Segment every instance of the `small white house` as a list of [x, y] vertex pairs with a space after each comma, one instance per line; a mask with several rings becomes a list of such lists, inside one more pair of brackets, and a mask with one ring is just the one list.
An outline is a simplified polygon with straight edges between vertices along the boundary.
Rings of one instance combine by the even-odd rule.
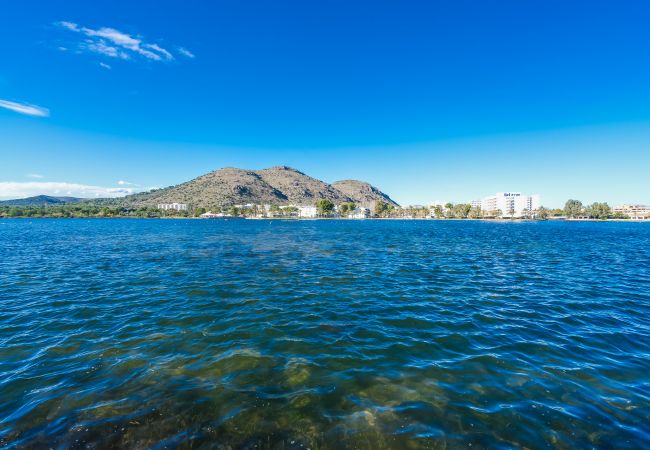
[[298, 216], [301, 218], [316, 218], [317, 216], [317, 207], [315, 206], [298, 206]]
[[348, 218], [353, 219], [365, 219], [369, 217], [370, 217], [370, 209], [368, 208], [362, 207], [358, 207], [348, 214]]

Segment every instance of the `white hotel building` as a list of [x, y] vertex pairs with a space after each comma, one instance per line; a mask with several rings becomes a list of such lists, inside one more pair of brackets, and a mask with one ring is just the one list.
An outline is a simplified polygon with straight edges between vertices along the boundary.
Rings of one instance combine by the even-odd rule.
[[[484, 214], [489, 215], [497, 215], [498, 211], [502, 217], [523, 217], [527, 215], [532, 215], [534, 211], [540, 207], [540, 199], [539, 195], [526, 195], [519, 192], [499, 192], [492, 196], [486, 197], [480, 201], [480, 207]], [[478, 201], [472, 201], [472, 205], [478, 205]]]
[[157, 205], [158, 209], [165, 210], [186, 211], [188, 210], [188, 206], [187, 204], [177, 203], [162, 203]]

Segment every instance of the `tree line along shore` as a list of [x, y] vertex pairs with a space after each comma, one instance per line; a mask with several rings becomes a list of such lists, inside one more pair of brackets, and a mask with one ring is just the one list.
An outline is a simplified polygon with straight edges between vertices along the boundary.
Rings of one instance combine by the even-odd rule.
[[[0, 217], [5, 218], [180, 218], [202, 217], [208, 211], [204, 208], [195, 208], [184, 211], [164, 210], [154, 207], [140, 207], [124, 205], [117, 206], [97, 204], [90, 202], [82, 202], [56, 205], [30, 206], [0, 206]], [[366, 218], [405, 219], [510, 219], [513, 211], [483, 211], [479, 208], [466, 203], [439, 205], [430, 207], [420, 206], [399, 207], [380, 201], [371, 209], [367, 209]], [[591, 220], [628, 219], [627, 215], [615, 211], [606, 203], [594, 203], [590, 205], [583, 205], [580, 201], [571, 199], [566, 202], [564, 208], [549, 209], [543, 206], [533, 211], [524, 211], [523, 216], [516, 219], [541, 220], [562, 218]], [[298, 207], [274, 205], [265, 208], [260, 205], [216, 207], [209, 211], [222, 217], [245, 218], [298, 218]], [[347, 218], [359, 208], [353, 203], [344, 203], [336, 205], [330, 200], [323, 199], [316, 202], [317, 218]]]

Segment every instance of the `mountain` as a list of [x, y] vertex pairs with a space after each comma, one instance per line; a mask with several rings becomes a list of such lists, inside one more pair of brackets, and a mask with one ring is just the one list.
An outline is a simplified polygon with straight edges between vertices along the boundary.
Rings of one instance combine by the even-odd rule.
[[298, 205], [313, 205], [318, 199], [327, 199], [332, 201], [336, 204], [353, 201], [350, 198], [323, 181], [310, 177], [295, 169], [285, 166], [277, 166], [256, 172], [264, 181], [284, 194], [290, 203]]
[[194, 207], [210, 208], [217, 206], [229, 206], [239, 204], [313, 205], [320, 199], [327, 199], [337, 204], [349, 202], [371, 206], [379, 199], [397, 205], [388, 196], [367, 183], [350, 180], [339, 182], [341, 189], [336, 187], [337, 183], [332, 185], [311, 177], [295, 169], [285, 166], [277, 166], [258, 171], [235, 168], [225, 168], [214, 171], [178, 185], [128, 196], [118, 200], [119, 203], [138, 207], [143, 206], [155, 207], [160, 203], [186, 203]]
[[332, 187], [353, 200], [356, 204], [374, 207], [374, 204], [379, 200], [394, 206], [398, 206], [398, 204], [387, 195], [375, 187], [366, 182], [355, 180], [343, 180], [332, 183]]
[[0, 206], [46, 206], [69, 203], [75, 203], [81, 201], [82, 199], [74, 197], [59, 197], [43, 195], [34, 196], [26, 198], [10, 200], [0, 201]]
[[254, 171], [232, 168], [224, 168], [198, 177], [192, 180], [179, 185], [124, 197], [120, 202], [124, 202], [138, 206], [149, 206], [154, 207], [160, 203], [188, 203], [195, 207], [207, 207], [250, 203], [254, 201], [261, 203], [279, 204], [288, 203], [285, 195], [267, 183]]

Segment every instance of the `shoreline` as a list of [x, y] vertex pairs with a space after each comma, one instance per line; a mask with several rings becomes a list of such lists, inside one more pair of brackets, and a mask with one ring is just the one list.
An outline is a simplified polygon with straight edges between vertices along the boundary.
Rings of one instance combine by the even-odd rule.
[[483, 218], [449, 219], [427, 218], [387, 217], [375, 217], [360, 219], [334, 217], [330, 218], [326, 217], [307, 218], [295, 217], [231, 217], [209, 218], [176, 216], [168, 217], [107, 216], [69, 217], [56, 217], [46, 216], [36, 217], [20, 216], [18, 217], [0, 217], [0, 220], [49, 219], [115, 219], [160, 220], [192, 220], [213, 221], [246, 220], [295, 221], [348, 221], [352, 222], [375, 221], [425, 221], [448, 222], [472, 222], [476, 221], [483, 222], [509, 223], [540, 222], [614, 222], [637, 223], [650, 223], [650, 220], [626, 219], [568, 219], [564, 218], [560, 219], [553, 218], [547, 219], [505, 219]]

